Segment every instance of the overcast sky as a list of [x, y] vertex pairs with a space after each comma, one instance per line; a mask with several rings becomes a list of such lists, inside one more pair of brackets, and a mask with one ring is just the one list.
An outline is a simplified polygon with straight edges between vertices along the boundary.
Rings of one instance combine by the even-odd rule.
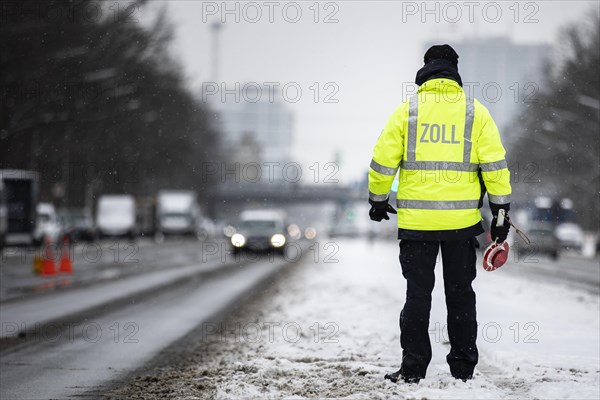
[[[182, 0], [168, 2], [167, 6], [155, 1], [142, 18], [150, 18], [155, 10], [165, 8], [176, 29], [173, 53], [183, 66], [192, 88], [199, 91], [203, 82], [212, 80], [210, 27], [213, 22], [226, 20], [221, 33], [219, 82], [278, 82], [281, 88], [288, 83], [287, 99], [277, 88], [274, 95], [287, 102], [296, 118], [293, 157], [306, 168], [318, 161], [321, 165], [335, 160], [337, 152], [340, 156], [340, 170], [336, 176], [344, 183], [361, 178], [368, 169], [372, 148], [389, 115], [402, 100], [402, 87], [413, 81], [416, 72], [422, 65], [425, 42], [451, 43], [468, 38], [507, 36], [517, 43], [555, 43], [561, 29], [567, 24], [580, 20], [592, 10], [598, 10], [598, 1], [575, 1], [427, 2], [425, 11], [423, 2], [377, 1], [354, 1], [320, 2], [309, 1], [289, 2], [268, 1], [248, 2], [227, 2], [225, 10], [221, 1], [214, 2]], [[294, 87], [302, 89], [302, 95], [296, 104]], [[327, 95], [338, 103], [324, 102]], [[315, 101], [317, 86], [319, 98]]]

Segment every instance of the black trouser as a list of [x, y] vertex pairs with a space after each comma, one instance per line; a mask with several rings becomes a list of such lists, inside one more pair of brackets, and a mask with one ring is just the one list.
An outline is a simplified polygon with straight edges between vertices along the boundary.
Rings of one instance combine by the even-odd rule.
[[443, 273], [447, 310], [447, 325], [451, 348], [447, 361], [453, 376], [462, 379], [471, 377], [478, 360], [478, 351], [476, 346], [477, 326], [476, 318], [475, 295], [471, 285], [476, 275], [476, 259], [475, 248], [477, 243], [476, 238], [452, 241], [422, 241], [400, 240], [400, 259], [403, 275], [407, 281], [406, 302], [400, 315], [401, 345], [403, 352], [401, 374], [408, 378], [424, 378], [432, 356], [429, 334], [429, 321], [431, 305], [431, 295], [435, 282], [434, 270], [439, 248], [442, 252]]

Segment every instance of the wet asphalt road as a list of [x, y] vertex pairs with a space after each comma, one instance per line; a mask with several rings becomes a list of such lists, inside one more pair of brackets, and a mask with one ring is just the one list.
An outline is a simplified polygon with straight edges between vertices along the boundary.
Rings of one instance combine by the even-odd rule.
[[220, 313], [233, 307], [259, 284], [267, 280], [281, 268], [289, 264], [284, 258], [247, 263], [240, 263], [238, 267], [209, 277], [199, 276], [189, 278], [185, 283], [128, 305], [106, 310], [103, 314], [56, 325], [50, 324], [34, 327], [27, 335], [31, 337], [25, 345], [3, 346], [0, 363], [0, 399], [34, 399], [65, 398], [83, 396], [90, 390], [98, 390], [152, 359], [160, 350], [173, 343], [201, 324], [219, 317]]

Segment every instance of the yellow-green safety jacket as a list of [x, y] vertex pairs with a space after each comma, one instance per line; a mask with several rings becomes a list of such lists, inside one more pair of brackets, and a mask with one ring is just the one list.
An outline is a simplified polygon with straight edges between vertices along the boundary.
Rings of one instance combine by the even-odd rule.
[[509, 204], [511, 195], [510, 175], [505, 158], [505, 153], [496, 124], [486, 108], [479, 101], [467, 97], [463, 89], [455, 81], [444, 78], [430, 80], [421, 85], [417, 93], [402, 104], [392, 113], [375, 146], [369, 172], [369, 198], [375, 201], [387, 200], [396, 174], [400, 171], [396, 204], [398, 211], [398, 230], [435, 231], [457, 230], [470, 227], [480, 223], [479, 203], [481, 190], [478, 174], [480, 168], [490, 202], [498, 204]]

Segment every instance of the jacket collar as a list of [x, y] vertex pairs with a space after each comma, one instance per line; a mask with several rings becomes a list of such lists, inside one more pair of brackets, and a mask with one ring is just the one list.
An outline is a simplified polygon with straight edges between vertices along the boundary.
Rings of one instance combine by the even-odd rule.
[[451, 79], [447, 78], [436, 78], [427, 81], [422, 84], [418, 89], [418, 93], [427, 92], [445, 92], [443, 93], [452, 92], [464, 92], [463, 88], [455, 81]]

